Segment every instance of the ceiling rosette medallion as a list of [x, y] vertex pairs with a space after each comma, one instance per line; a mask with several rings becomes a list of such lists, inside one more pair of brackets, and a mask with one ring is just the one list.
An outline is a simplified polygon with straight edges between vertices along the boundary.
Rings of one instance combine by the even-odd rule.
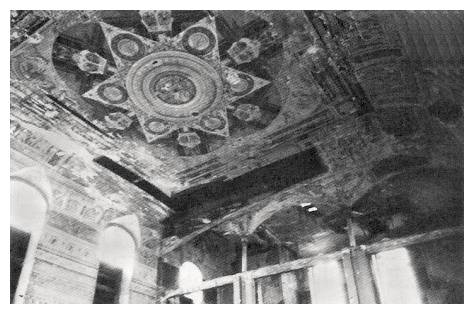
[[178, 132], [178, 142], [181, 146], [194, 147], [200, 143], [199, 132], [225, 137], [229, 136], [228, 108], [235, 109], [231, 104], [270, 83], [265, 80], [223, 65], [219, 56], [218, 39], [214, 17], [206, 17], [187, 28], [175, 37], [168, 37], [163, 34], [150, 39], [102, 22], [100, 24], [116, 65], [116, 73], [105, 81], [101, 82], [83, 94], [83, 97], [97, 101], [107, 106], [120, 108], [129, 111], [128, 117], [135, 116], [146, 139], [150, 143], [158, 139], [168, 137], [174, 132]]

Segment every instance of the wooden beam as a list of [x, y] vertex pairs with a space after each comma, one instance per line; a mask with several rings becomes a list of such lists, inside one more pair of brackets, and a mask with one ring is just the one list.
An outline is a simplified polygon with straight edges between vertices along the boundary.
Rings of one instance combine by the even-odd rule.
[[233, 284], [233, 304], [241, 304], [241, 280], [240, 276], [236, 276], [234, 279]]
[[376, 300], [375, 283], [373, 279], [371, 267], [368, 258], [368, 256], [365, 251], [359, 248], [351, 249], [351, 258], [353, 270], [354, 278], [356, 286], [359, 303], [364, 304], [375, 304]]
[[260, 225], [260, 226], [265, 234], [278, 246], [284, 246], [284, 245], [280, 239], [270, 230], [262, 225]]
[[353, 268], [351, 262], [351, 255], [348, 253], [344, 254], [343, 253], [342, 259], [343, 271], [347, 289], [348, 299], [350, 304], [355, 304], [359, 303], [356, 284], [355, 283]]
[[248, 252], [247, 254], [248, 246], [248, 242], [247, 238], [243, 238], [241, 239], [242, 245], [242, 252], [241, 263], [242, 261], [241, 271], [242, 273], [247, 271], [248, 265]]
[[256, 294], [256, 298], [255, 303], [258, 304], [263, 304], [263, 291], [262, 282], [258, 280], [254, 282]]
[[327, 259], [337, 259], [341, 258], [343, 254], [349, 252], [346, 248], [342, 250], [337, 252], [296, 260], [276, 265], [268, 266], [264, 267], [254, 270], [248, 272], [254, 279], [292, 271], [313, 266], [316, 263], [322, 260]]
[[259, 269], [213, 279], [205, 281], [200, 285], [192, 288], [184, 289], [181, 288], [174, 290], [166, 295], [163, 299], [167, 299], [176, 296], [209, 289], [229, 284], [235, 284], [235, 280], [241, 277], [242, 279], [242, 284], [247, 291], [245, 291], [243, 297], [246, 304], [248, 298], [254, 299], [254, 296], [250, 296], [250, 291], [246, 288], [247, 286], [252, 290], [253, 283], [255, 279], [259, 278], [292, 271], [312, 266], [319, 261], [326, 259], [336, 259], [341, 258], [343, 254], [347, 254], [349, 251], [346, 249], [333, 253], [291, 261], [286, 263], [264, 267]]
[[247, 273], [242, 274], [242, 278], [243, 294], [243, 303], [246, 304], [254, 304], [256, 303], [255, 296], [255, 281], [253, 277], [247, 272]]
[[463, 234], [464, 230], [463, 225], [458, 227], [454, 227], [436, 230], [420, 234], [412, 235], [397, 239], [383, 240], [379, 242], [366, 246], [361, 246], [361, 248], [368, 252], [372, 254], [377, 253], [381, 251], [398, 248], [417, 243], [421, 243], [447, 237], [456, 235]]
[[308, 268], [308, 276], [311, 290], [312, 266], [321, 260], [330, 259], [342, 259], [346, 281], [348, 287], [349, 299], [350, 303], [376, 303], [376, 295], [368, 255], [379, 252], [383, 250], [392, 249], [408, 245], [442, 238], [463, 233], [464, 227], [460, 227], [448, 228], [410, 236], [398, 239], [386, 240], [367, 246], [362, 245], [351, 249], [346, 248], [337, 252], [301, 259], [279, 264], [264, 267], [254, 270], [205, 281], [200, 285], [190, 289], [177, 289], [167, 294], [163, 300], [173, 297], [198, 291], [201, 291], [230, 284], [234, 286], [234, 302], [249, 303], [255, 303], [255, 279], [289, 272], [304, 268]]
[[354, 247], [356, 246], [356, 242], [353, 225], [352, 218], [350, 217], [348, 218], [347, 219], [347, 230], [349, 241], [349, 243], [350, 247]]
[[184, 289], [180, 288], [176, 289], [165, 295], [163, 299], [167, 299], [172, 297], [186, 294], [198, 291], [201, 291], [230, 284], [234, 284], [235, 279], [240, 277], [240, 273], [238, 274], [226, 276], [204, 281], [200, 285], [190, 288]]
[[229, 214], [204, 226], [198, 230], [194, 231], [171, 244], [166, 246], [159, 246], [158, 251], [158, 255], [164, 255], [174, 250], [180, 246], [190, 241], [200, 235], [214, 228], [227, 221], [238, 218], [250, 212], [255, 212], [257, 204], [245, 208], [236, 210]]

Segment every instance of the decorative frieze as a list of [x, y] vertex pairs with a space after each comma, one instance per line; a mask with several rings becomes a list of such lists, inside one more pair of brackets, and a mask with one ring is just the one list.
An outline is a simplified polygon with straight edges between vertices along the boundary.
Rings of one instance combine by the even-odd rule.
[[56, 227], [51, 227], [47, 225], [44, 229], [42, 236], [39, 243], [39, 248], [47, 252], [51, 253], [66, 259], [74, 263], [78, 263], [93, 268], [97, 267], [98, 263], [97, 247], [96, 243], [90, 242], [68, 232], [62, 230]]
[[98, 240], [98, 231], [94, 228], [87, 224], [77, 219], [62, 213], [54, 212], [49, 212], [48, 217], [48, 225], [55, 228], [59, 229], [71, 235], [91, 243], [96, 244]]

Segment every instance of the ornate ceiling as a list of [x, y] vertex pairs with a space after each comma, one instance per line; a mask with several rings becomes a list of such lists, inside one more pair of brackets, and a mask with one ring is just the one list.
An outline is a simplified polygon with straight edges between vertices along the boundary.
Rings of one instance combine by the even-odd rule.
[[228, 114], [233, 115], [246, 123], [261, 118], [260, 106], [245, 103], [232, 105], [238, 100], [270, 83], [267, 81], [224, 65], [219, 55], [219, 46], [215, 18], [205, 17], [187, 28], [174, 37], [160, 35], [155, 41], [104, 23], [99, 23], [113, 57], [116, 68], [111, 69], [108, 61], [99, 55], [88, 52], [84, 53], [84, 60], [80, 60], [79, 66], [86, 69], [87, 65], [97, 71], [101, 66], [115, 73], [108, 79], [95, 85], [81, 96], [100, 102], [108, 107], [125, 109], [126, 113], [118, 111], [106, 115], [104, 119], [105, 128], [113, 129], [122, 131], [131, 126], [135, 117], [139, 121], [140, 129], [149, 144], [159, 139], [169, 137], [173, 132], [177, 132], [176, 139], [178, 144], [188, 149], [196, 148], [202, 141], [197, 130], [209, 135], [229, 137], [229, 127]]
[[[324, 236], [330, 221], [321, 222], [306, 214], [291, 215], [287, 211], [302, 202], [313, 202], [327, 216], [353, 204], [376, 185], [399, 170], [421, 167], [459, 167], [463, 140], [463, 61], [462, 40], [463, 18], [460, 12], [272, 11], [36, 11], [18, 13], [13, 22], [11, 48], [12, 120], [33, 130], [40, 130], [53, 141], [60, 134], [75, 144], [63, 145], [88, 162], [104, 156], [133, 174], [129, 181], [136, 185], [145, 182], [176, 202], [187, 202], [186, 213], [171, 221], [177, 234], [184, 237], [207, 224], [199, 222], [230, 217], [236, 221], [223, 234], [251, 221], [252, 232], [266, 221], [265, 228], [289, 242], [294, 241], [286, 225], [308, 224], [306, 229]], [[284, 161], [294, 158], [293, 165], [304, 164], [303, 154], [313, 155], [312, 166], [301, 166], [302, 173], [290, 180]], [[265, 175], [264, 168], [279, 164], [282, 177]], [[241, 192], [238, 188], [246, 173], [249, 182]], [[309, 243], [313, 235], [309, 233], [299, 238]], [[227, 196], [233, 201], [223, 206], [220, 199]], [[235, 233], [244, 235], [248, 232], [248, 225]], [[198, 199], [199, 209], [191, 206]], [[269, 218], [280, 210], [273, 221]]]
[[[208, 164], [226, 154], [227, 158], [248, 157], [234, 153], [235, 148], [250, 145], [256, 148], [242, 147], [244, 154], [252, 155], [259, 145], [259, 134], [271, 125], [284, 123], [279, 115], [285, 102], [286, 71], [282, 71], [283, 54], [281, 36], [270, 23], [254, 13], [247, 13], [246, 23], [232, 32], [229, 21], [235, 24], [235, 17], [212, 16], [201, 11], [172, 13], [173, 17], [165, 22], [164, 31], [155, 32], [147, 23], [146, 12], [128, 11], [78, 12], [39, 12], [46, 16], [53, 15], [40, 29], [38, 42], [32, 43], [30, 38], [14, 48], [12, 61], [13, 77], [38, 87], [57, 99], [96, 130], [110, 138], [114, 147], [102, 153], [143, 176], [168, 194], [195, 184], [212, 180], [219, 173], [189, 179], [181, 174], [197, 166]], [[101, 155], [100, 151], [90, 143], [92, 154]], [[244, 169], [240, 168], [231, 177], [238, 176]], [[218, 168], [228, 163], [218, 162], [214, 167]], [[314, 92], [314, 88], [309, 88], [305, 93]], [[286, 122], [292, 114], [285, 115]]]

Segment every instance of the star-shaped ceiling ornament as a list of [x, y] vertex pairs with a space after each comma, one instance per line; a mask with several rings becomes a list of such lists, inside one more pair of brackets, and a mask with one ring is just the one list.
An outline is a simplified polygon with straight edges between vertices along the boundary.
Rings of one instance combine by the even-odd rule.
[[149, 39], [102, 22], [100, 23], [117, 68], [116, 73], [87, 92], [82, 96], [100, 102], [107, 106], [117, 107], [128, 110], [132, 116], [135, 114], [148, 143], [167, 137], [174, 131], [179, 131], [177, 139], [180, 145], [192, 148], [201, 142], [200, 136], [193, 130], [200, 130], [207, 133], [224, 137], [229, 137], [229, 125], [227, 111], [235, 101], [254, 92], [270, 82], [226, 66], [221, 61], [218, 48], [218, 39], [214, 17], [206, 17], [187, 28], [175, 37], [160, 35], [154, 40]]

